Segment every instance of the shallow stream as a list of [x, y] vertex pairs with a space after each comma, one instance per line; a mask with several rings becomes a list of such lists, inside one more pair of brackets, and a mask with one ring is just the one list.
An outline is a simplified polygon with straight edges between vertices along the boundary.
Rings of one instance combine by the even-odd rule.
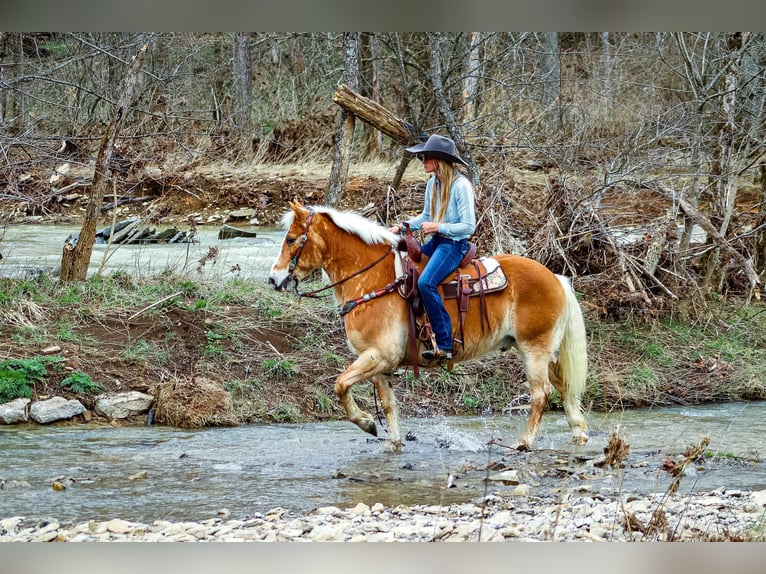
[[[682, 479], [680, 492], [718, 489], [766, 490], [766, 465], [762, 460], [766, 430], [766, 401], [677, 408], [643, 409], [611, 414], [590, 414], [591, 440], [585, 447], [572, 447], [563, 414], [546, 412], [536, 450], [522, 453], [487, 443], [495, 438], [511, 445], [526, 423], [526, 416], [458, 417], [402, 420], [402, 433], [410, 433], [401, 455], [384, 451], [382, 444], [345, 421], [304, 424], [257, 425], [193, 430], [166, 427], [48, 426], [0, 426], [0, 479], [6, 482], [0, 493], [0, 516], [54, 517], [60, 520], [106, 520], [117, 517], [135, 521], [208, 519], [222, 511], [233, 518], [242, 518], [278, 507], [301, 512], [328, 505], [343, 506], [381, 502], [387, 506], [460, 502], [479, 499], [485, 491], [486, 465], [517, 470], [522, 483], [530, 485], [532, 495], [579, 488], [639, 493], [666, 491], [674, 478], [661, 468], [666, 457], [674, 458], [705, 435], [711, 440], [708, 450], [719, 455], [694, 466], [690, 475]], [[602, 454], [611, 432], [618, 427], [631, 452], [624, 469], [595, 469], [587, 463]], [[515, 486], [494, 482], [487, 484], [486, 492], [509, 493]], [[51, 487], [55, 479], [67, 486], [58, 492]]]

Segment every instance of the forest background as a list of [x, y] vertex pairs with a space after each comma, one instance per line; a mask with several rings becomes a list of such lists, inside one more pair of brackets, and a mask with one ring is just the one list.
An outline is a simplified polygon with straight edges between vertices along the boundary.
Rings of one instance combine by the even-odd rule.
[[[593, 408], [764, 398], [765, 333], [761, 289], [766, 270], [766, 72], [766, 33], [21, 33], [1, 32], [0, 37], [0, 200], [4, 223], [109, 220], [103, 201], [122, 202], [122, 216], [134, 212], [160, 223], [213, 209], [251, 209], [260, 225], [276, 224], [290, 199], [361, 210], [385, 224], [398, 221], [421, 206], [423, 181], [402, 147], [436, 132], [453, 137], [478, 191], [479, 223], [476, 238], [482, 253], [509, 252], [525, 254], [574, 279], [589, 326], [592, 364], [588, 395]], [[136, 371], [134, 387], [147, 387], [146, 380], [182, 381], [220, 380], [230, 394], [248, 396], [245, 418], [284, 420], [334, 414], [323, 378], [308, 373], [338, 369], [346, 354], [337, 348], [321, 365], [312, 364], [305, 333], [306, 313], [319, 313], [317, 338], [341, 342], [340, 325], [327, 308], [292, 309], [255, 286], [227, 286], [241, 299], [224, 335], [210, 327], [210, 306], [190, 305], [189, 300], [215, 300], [220, 287], [200, 283], [184, 289], [182, 304], [158, 313], [201, 313], [201, 340], [187, 338], [185, 347], [156, 342], [164, 356], [138, 349], [127, 309], [90, 309], [62, 331], [63, 299], [95, 307], [94, 279], [69, 285], [38, 278], [4, 285], [3, 357], [30, 357], [53, 340], [108, 389], [116, 371]], [[475, 369], [471, 386], [436, 374], [420, 387], [409, 380], [407, 389], [450, 411], [502, 408], [519, 394], [498, 391], [499, 373], [520, 373], [503, 358]], [[333, 102], [341, 84], [394, 114], [411, 141], [389, 137]], [[106, 330], [114, 343], [137, 352], [106, 368], [92, 324], [94, 313], [120, 325]], [[252, 398], [258, 376], [291, 379], [296, 391], [275, 402]], [[235, 352], [261, 357], [238, 376], [217, 374], [215, 360], [228, 361]], [[133, 308], [174, 292], [185, 278], [155, 279], [157, 290], [132, 300]], [[280, 318], [269, 342], [275, 354], [255, 332], [274, 314]], [[256, 308], [249, 330], [233, 320], [245, 308]], [[38, 347], [19, 347], [18, 340], [35, 341]], [[187, 359], [194, 348], [203, 360]]]

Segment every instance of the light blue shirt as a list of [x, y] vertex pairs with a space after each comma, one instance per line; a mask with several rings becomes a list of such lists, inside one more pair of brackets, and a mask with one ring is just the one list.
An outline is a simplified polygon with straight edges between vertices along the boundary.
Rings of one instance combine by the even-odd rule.
[[[468, 178], [459, 173], [452, 184], [450, 198], [443, 220], [439, 223], [438, 234], [452, 240], [468, 239], [474, 232], [476, 227], [475, 204], [475, 195], [473, 186]], [[426, 183], [424, 209], [419, 215], [408, 221], [413, 230], [419, 230], [424, 222], [431, 221], [430, 210], [433, 186], [436, 185], [436, 204], [435, 213], [439, 213], [440, 203], [440, 185], [436, 177], [432, 176]]]

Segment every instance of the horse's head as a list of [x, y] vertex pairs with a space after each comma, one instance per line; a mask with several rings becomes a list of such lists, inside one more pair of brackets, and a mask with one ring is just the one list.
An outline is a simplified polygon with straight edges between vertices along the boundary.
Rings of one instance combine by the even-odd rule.
[[289, 202], [291, 210], [282, 217], [282, 224], [287, 230], [278, 255], [270, 270], [268, 284], [276, 290], [297, 289], [298, 282], [307, 276], [321, 264], [321, 255], [315, 241], [309, 241], [310, 228], [314, 217], [314, 212], [297, 203]]

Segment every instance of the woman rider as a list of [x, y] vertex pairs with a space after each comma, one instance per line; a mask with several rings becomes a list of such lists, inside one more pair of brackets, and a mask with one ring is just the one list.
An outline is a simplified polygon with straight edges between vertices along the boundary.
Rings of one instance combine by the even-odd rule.
[[[426, 184], [423, 212], [407, 222], [413, 230], [420, 230], [431, 238], [422, 246], [422, 253], [429, 258], [418, 280], [418, 288], [434, 333], [437, 347], [422, 354], [423, 359], [430, 362], [452, 359], [453, 343], [451, 320], [437, 287], [458, 265], [468, 251], [469, 245], [468, 239], [474, 232], [476, 226], [475, 207], [475, 193], [472, 183], [456, 166], [460, 164], [467, 167], [466, 162], [457, 155], [454, 140], [440, 135], [431, 135], [426, 142], [405, 149], [422, 161], [425, 172], [431, 175]], [[394, 233], [401, 233], [401, 224], [388, 229]]]

